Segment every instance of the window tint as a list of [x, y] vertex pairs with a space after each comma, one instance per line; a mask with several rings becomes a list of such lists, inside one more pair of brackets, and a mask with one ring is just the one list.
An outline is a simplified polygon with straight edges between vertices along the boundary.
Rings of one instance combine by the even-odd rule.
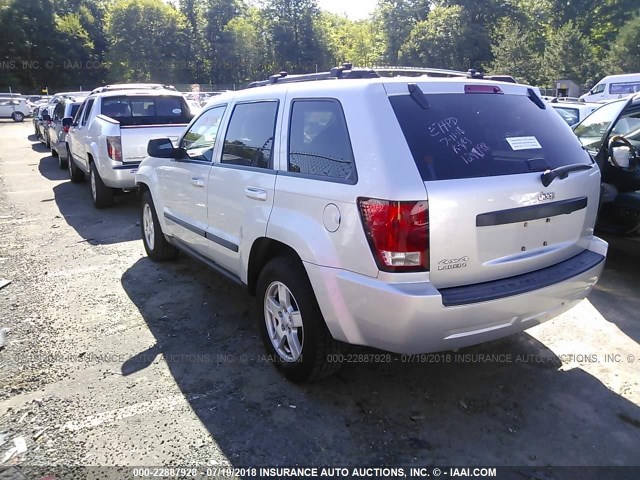
[[592, 94], [596, 94], [604, 92], [605, 88], [605, 84], [600, 84], [593, 88]]
[[178, 96], [123, 96], [103, 98], [101, 112], [102, 114], [118, 121], [123, 125], [177, 124], [188, 123], [192, 118], [190, 111], [183, 98]]
[[352, 150], [344, 115], [341, 106], [337, 100], [299, 100], [293, 102], [290, 125], [288, 165], [290, 172], [305, 174], [344, 180], [351, 180], [355, 181], [356, 175]]
[[88, 100], [84, 110], [84, 113], [82, 117], [82, 126], [86, 125], [87, 121], [92, 109], [94, 103], [94, 99], [93, 98]]
[[640, 82], [636, 81], [637, 82], [628, 82], [614, 83], [610, 84], [609, 89], [609, 94], [626, 95], [636, 93], [640, 91]]
[[239, 104], [234, 108], [225, 139], [221, 163], [262, 168], [272, 168], [272, 155], [275, 126], [278, 103], [274, 101]]
[[72, 104], [71, 107], [70, 112], [68, 116], [73, 118], [76, 114], [80, 106], [80, 104]]
[[562, 108], [558, 107], [553, 107], [569, 125], [573, 125], [579, 121], [579, 113], [578, 109], [563, 107]]
[[64, 104], [60, 103], [55, 107], [53, 116], [54, 120], [60, 119], [63, 117], [64, 113]]
[[194, 160], [200, 160], [210, 162], [212, 161], [212, 155], [222, 117], [226, 108], [225, 106], [219, 106], [206, 111], [195, 121], [183, 138], [182, 142], [182, 146], [185, 150], [188, 157]]
[[602, 146], [605, 134], [627, 104], [627, 100], [620, 100], [608, 103], [596, 110], [584, 120], [575, 128], [574, 133], [585, 148], [598, 152]]
[[542, 109], [525, 95], [481, 94], [426, 94], [430, 108], [424, 109], [409, 94], [389, 97], [419, 172], [424, 180], [439, 180], [506, 175], [545, 170], [576, 163], [592, 164], [590, 158], [560, 116], [548, 108]]
[[82, 103], [80, 107], [76, 113], [73, 118], [73, 123], [79, 124], [80, 120], [81, 119], [83, 114], [86, 107], [87, 101], [86, 101]]

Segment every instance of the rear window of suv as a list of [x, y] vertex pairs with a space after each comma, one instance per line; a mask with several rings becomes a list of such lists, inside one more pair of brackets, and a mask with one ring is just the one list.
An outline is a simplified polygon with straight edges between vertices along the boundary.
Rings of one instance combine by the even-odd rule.
[[553, 112], [550, 107], [542, 109], [525, 95], [483, 94], [425, 94], [429, 108], [424, 108], [408, 94], [393, 96], [389, 98], [419, 171], [424, 181], [496, 176], [536, 172], [576, 163], [590, 164], [591, 160], [561, 117]]
[[137, 96], [121, 96], [102, 98], [102, 104], [101, 113], [117, 121], [122, 125], [188, 124], [192, 117], [186, 103], [182, 97], [174, 96]]

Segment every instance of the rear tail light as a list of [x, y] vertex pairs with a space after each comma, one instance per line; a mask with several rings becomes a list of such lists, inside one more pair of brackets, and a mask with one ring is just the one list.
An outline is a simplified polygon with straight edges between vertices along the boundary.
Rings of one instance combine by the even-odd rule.
[[107, 151], [108, 155], [112, 160], [122, 162], [122, 155], [121, 136], [106, 136], [107, 147]]
[[373, 254], [380, 270], [387, 272], [398, 272], [429, 271], [429, 226], [428, 201], [392, 201], [373, 199], [359, 199], [358, 204], [364, 228]]

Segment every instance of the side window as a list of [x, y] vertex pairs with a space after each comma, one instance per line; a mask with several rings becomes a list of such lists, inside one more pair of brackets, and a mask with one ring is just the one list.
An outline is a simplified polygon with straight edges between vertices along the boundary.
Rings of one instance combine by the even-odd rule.
[[605, 88], [605, 84], [599, 84], [594, 87], [592, 94], [598, 94], [604, 92]]
[[87, 121], [92, 109], [94, 103], [94, 99], [93, 98], [88, 100], [84, 110], [84, 113], [82, 117], [82, 126], [86, 125]]
[[87, 104], [87, 101], [84, 101], [81, 105], [73, 119], [73, 123], [78, 124], [79, 124]]
[[636, 109], [634, 110], [628, 111], [621, 115], [612, 130], [612, 134], [619, 135], [623, 135], [628, 138], [633, 138], [640, 134], [640, 111]]
[[63, 103], [60, 103], [55, 107], [53, 116], [55, 121], [63, 118], [65, 105]]
[[235, 106], [230, 120], [225, 139], [221, 164], [227, 164], [256, 167], [268, 169], [272, 168], [272, 156], [276, 117], [278, 109], [278, 102], [273, 101], [260, 102], [241, 104]]
[[614, 83], [610, 84], [609, 89], [609, 94], [625, 95], [637, 93], [640, 89], [640, 82], [624, 82], [622, 83]]
[[190, 159], [211, 162], [213, 151], [218, 133], [221, 120], [227, 106], [219, 106], [206, 111], [197, 119], [183, 137], [181, 146], [185, 149], [186, 154]]
[[297, 100], [293, 102], [291, 113], [288, 158], [289, 172], [311, 175], [351, 182], [355, 182], [357, 178], [351, 144], [342, 108], [338, 100]]

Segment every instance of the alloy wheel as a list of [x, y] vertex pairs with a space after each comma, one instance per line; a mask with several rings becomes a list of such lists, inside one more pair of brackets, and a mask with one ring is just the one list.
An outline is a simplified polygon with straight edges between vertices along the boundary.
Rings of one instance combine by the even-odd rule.
[[155, 232], [153, 220], [153, 215], [151, 207], [148, 203], [145, 203], [143, 209], [143, 228], [144, 236], [147, 246], [149, 250], [153, 250], [155, 245]]
[[266, 291], [264, 301], [264, 314], [268, 335], [275, 350], [282, 359], [287, 362], [295, 362], [301, 357], [304, 344], [304, 332], [302, 316], [298, 304], [289, 288], [281, 282], [275, 281], [269, 285]]

